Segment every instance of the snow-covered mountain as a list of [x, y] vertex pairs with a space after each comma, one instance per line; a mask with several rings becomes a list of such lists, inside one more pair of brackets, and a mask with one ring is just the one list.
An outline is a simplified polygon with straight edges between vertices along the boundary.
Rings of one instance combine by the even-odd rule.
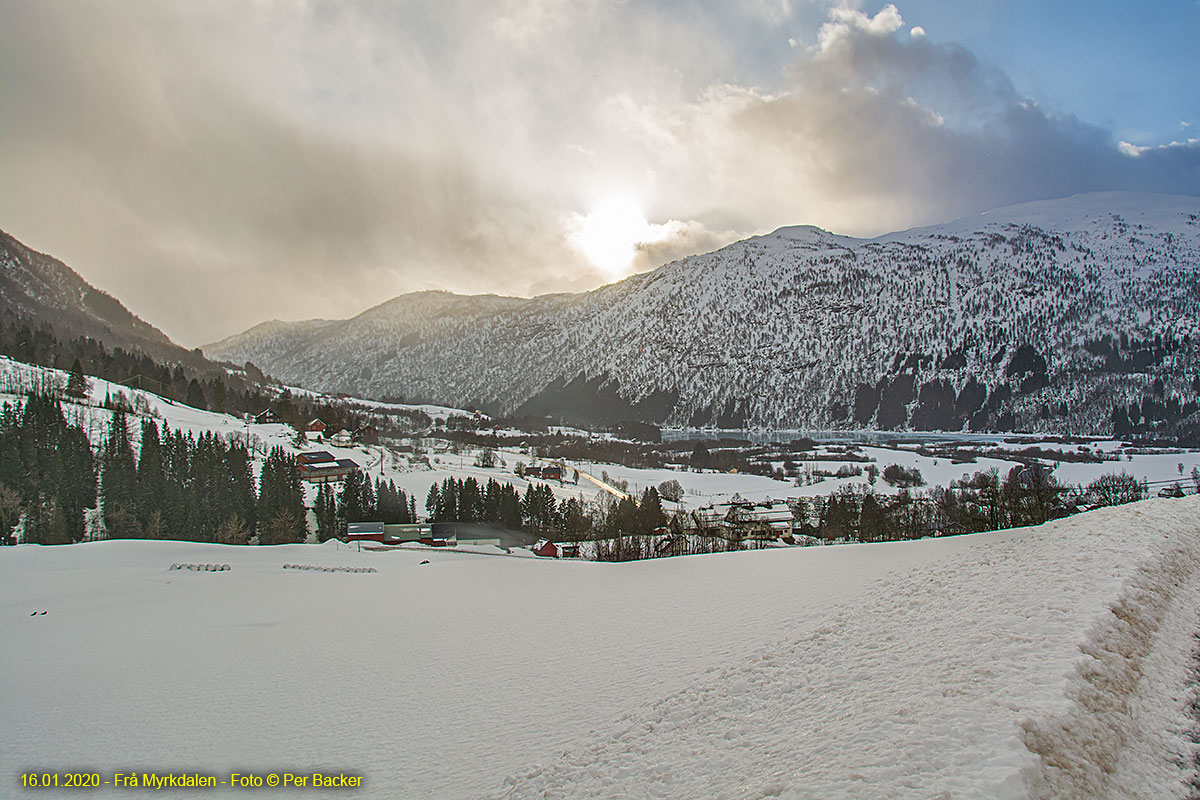
[[1200, 371], [1200, 198], [1128, 193], [1099, 193], [1014, 206], [936, 226], [858, 240], [806, 226], [782, 228], [582, 294], [547, 295], [528, 299], [426, 292], [401, 296], [345, 321], [271, 322], [203, 349], [211, 358], [254, 362], [279, 377], [319, 389], [484, 407], [493, 411], [548, 414], [589, 423], [634, 418], [678, 424], [783, 428], [868, 426], [889, 429], [1029, 429], [1081, 433], [1110, 432], [1115, 416], [1147, 429], [1195, 422]]
[[165, 363], [184, 362], [197, 366], [206, 364], [200, 356], [175, 344], [160, 330], [133, 314], [117, 299], [91, 285], [72, 269], [57, 259], [31, 249], [4, 231], [0, 231], [0, 309], [25, 324], [49, 326], [62, 341], [85, 335], [112, 348], [119, 347], [129, 351], [141, 351]]

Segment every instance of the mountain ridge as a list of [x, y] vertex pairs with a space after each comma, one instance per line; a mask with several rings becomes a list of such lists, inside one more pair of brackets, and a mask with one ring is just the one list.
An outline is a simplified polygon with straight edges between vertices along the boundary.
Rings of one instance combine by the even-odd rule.
[[1098, 434], [1120, 433], [1122, 414], [1132, 428], [1152, 432], [1195, 423], [1200, 358], [1200, 199], [1135, 193], [1097, 193], [1012, 206], [944, 223], [859, 240], [808, 226], [788, 226], [580, 294], [513, 298], [490, 295], [401, 295], [349, 319], [251, 346], [238, 335], [204, 349], [218, 358], [253, 361], [277, 376], [315, 388], [475, 406], [502, 413], [530, 413], [601, 425], [627, 417], [676, 425], [779, 428], [874, 427], [890, 429], [1017, 430]]
[[[1077, 432], [1111, 430], [1116, 407], [1142, 403], [1143, 390], [1164, 379], [1179, 399], [1179, 417], [1195, 396], [1186, 378], [1196, 371], [1200, 200], [1191, 197], [1102, 193], [1031, 203], [869, 239], [850, 238], [809, 226], [789, 226], [579, 294], [507, 299], [496, 305], [475, 296], [452, 295], [456, 313], [404, 320], [388, 312], [419, 305], [420, 294], [404, 295], [310, 335], [290, 359], [273, 360], [228, 338], [217, 351], [264, 362], [272, 373], [324, 389], [411, 396], [514, 413], [542, 414], [598, 424], [626, 416], [680, 425], [731, 427], [922, 427], [994, 429], [1039, 428]], [[1106, 340], [1121, 352], [1089, 353]], [[1169, 354], [1161, 344], [1164, 333], [1174, 348]]]
[[212, 367], [201, 355], [177, 345], [163, 332], [131, 312], [114, 296], [91, 285], [75, 271], [58, 259], [29, 247], [5, 231], [0, 232], [0, 309], [25, 324], [46, 325], [63, 341], [80, 336], [92, 338], [111, 348], [118, 347], [133, 352], [143, 352], [161, 361], [186, 363], [195, 366]]

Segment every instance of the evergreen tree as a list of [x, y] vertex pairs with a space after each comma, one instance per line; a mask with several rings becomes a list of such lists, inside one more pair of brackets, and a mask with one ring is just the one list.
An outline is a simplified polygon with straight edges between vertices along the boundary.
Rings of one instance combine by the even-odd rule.
[[87, 394], [88, 384], [80, 360], [76, 357], [71, 369], [66, 389], [67, 393], [75, 397], [82, 397]]
[[588, 517], [581, 499], [573, 498], [568, 498], [561, 506], [562, 525], [568, 539], [575, 541], [581, 540], [591, 525], [591, 521]]
[[438, 510], [440, 506], [440, 491], [438, 485], [435, 483], [431, 485], [426, 497], [425, 506], [427, 514], [432, 521], [437, 521]]
[[279, 544], [304, 541], [307, 534], [302, 490], [293, 458], [288, 456], [280, 447], [272, 448], [264, 465], [261, 477], [257, 518], [260, 544]]
[[666, 526], [667, 522], [666, 515], [662, 507], [660, 495], [654, 486], [645, 488], [638, 510], [638, 533], [650, 534], [657, 529]]
[[638, 506], [628, 497], [622, 497], [618, 503], [613, 507], [607, 516], [606, 523], [607, 532], [613, 535], [627, 534], [637, 532], [639, 525]]
[[245, 526], [248, 531], [254, 531], [256, 524], [256, 502], [254, 482], [249, 453], [243, 444], [231, 444], [226, 456], [226, 468], [229, 484], [230, 506], [233, 513]]
[[346, 477], [342, 485], [339, 501], [340, 516], [348, 523], [354, 523], [367, 521], [368, 511], [365, 507], [363, 490], [366, 480], [360, 470], [353, 470]]
[[[147, 525], [152, 514], [158, 513], [158, 528], [161, 533], [162, 526], [162, 515], [160, 506], [165, 492], [165, 477], [163, 469], [162, 449], [157, 423], [148, 419], [142, 422], [141, 435], [141, 444], [137, 467], [137, 514], [139, 522], [143, 527]], [[160, 538], [160, 536], [152, 536], [148, 534], [148, 538]]]
[[314, 510], [317, 520], [317, 532], [318, 540], [322, 543], [331, 539], [340, 537], [344, 532], [340, 524], [335, 497], [328, 483], [321, 483], [314, 504]]
[[459, 508], [457, 518], [461, 521], [478, 521], [482, 518], [483, 500], [478, 483], [474, 478], [468, 478], [463, 481], [458, 497]]
[[19, 493], [14, 489], [0, 482], [0, 541], [8, 543], [13, 530], [19, 521], [21, 514], [21, 498]]
[[500, 522], [500, 485], [493, 477], [489, 479], [483, 490], [482, 506], [482, 517], [485, 521], [495, 523]]
[[226, 395], [226, 385], [219, 377], [212, 383], [212, 403], [211, 410], [218, 413], [225, 413]]
[[458, 521], [459, 484], [455, 478], [447, 478], [441, 486], [439, 509], [435, 521]]
[[360, 487], [360, 505], [362, 517], [362, 521], [378, 521], [377, 505], [375, 496], [369, 476], [363, 475]]
[[859, 538], [864, 541], [884, 541], [894, 539], [892, 525], [884, 507], [880, 504], [880, 498], [872, 491], [868, 490], [863, 496], [861, 504]]
[[392, 481], [385, 482], [379, 479], [376, 484], [377, 518], [388, 524], [405, 524], [414, 522], [410, 510], [410, 497], [402, 490], [398, 490]]
[[57, 497], [50, 496], [34, 504], [26, 515], [25, 533], [27, 542], [50, 545], [71, 543], [73, 540], [68, 529], [67, 521]]
[[521, 506], [520, 497], [515, 487], [511, 484], [505, 483], [499, 487], [499, 517], [498, 521], [502, 526], [511, 530], [518, 530], [522, 528]]
[[198, 409], [206, 410], [207, 406], [203, 391], [198, 380], [193, 377], [187, 385], [185, 404]]
[[536, 485], [530, 484], [521, 503], [521, 510], [523, 519], [527, 528], [537, 531], [543, 531], [559, 527], [556, 502], [552, 491], [549, 486], [545, 484]]
[[[94, 460], [85, 434], [79, 427], [67, 424], [59, 401], [47, 395], [32, 394], [26, 397], [22, 409], [6, 403], [0, 413], [0, 483], [16, 495], [18, 512], [25, 510], [35, 526], [47, 519], [55, 529], [64, 528], [66, 541], [83, 538], [84, 509], [95, 504], [96, 489]], [[51, 538], [57, 541], [64, 537], [52, 533]]]
[[133, 453], [124, 412], [116, 410], [111, 418], [109, 431], [102, 450], [100, 489], [104, 525], [109, 538], [139, 538], [142, 532], [137, 516], [137, 476]]

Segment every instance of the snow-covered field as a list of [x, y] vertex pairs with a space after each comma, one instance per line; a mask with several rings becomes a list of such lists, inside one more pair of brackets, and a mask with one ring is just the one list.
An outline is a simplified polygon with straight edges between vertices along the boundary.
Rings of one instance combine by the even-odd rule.
[[[442, 551], [358, 552], [336, 544], [244, 547], [149, 541], [111, 541], [59, 547], [22, 546], [0, 550], [0, 784], [14, 797], [24, 770], [200, 772], [226, 779], [229, 772], [344, 772], [364, 775], [365, 788], [331, 794], [376, 798], [1018, 798], [1069, 797], [1180, 798], [1194, 746], [1187, 744], [1184, 683], [1200, 612], [1200, 497], [1100, 510], [1037, 528], [901, 543], [758, 551], [614, 564], [493, 557]], [[297, 563], [376, 567], [375, 574], [284, 570]], [[172, 571], [175, 562], [230, 564], [225, 572]], [[209, 798], [241, 793], [221, 788], [199, 792]], [[103, 788], [91, 796], [129, 795]]]

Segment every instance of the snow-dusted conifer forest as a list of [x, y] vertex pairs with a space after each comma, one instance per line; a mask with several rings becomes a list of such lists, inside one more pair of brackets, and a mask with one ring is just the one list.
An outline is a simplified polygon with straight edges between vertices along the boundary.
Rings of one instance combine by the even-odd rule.
[[815, 429], [1020, 430], [1092, 435], [1124, 434], [1133, 429], [1173, 435], [1196, 424], [1200, 361], [1200, 207], [1195, 198], [1145, 194], [1100, 193], [1019, 205], [948, 223], [861, 240], [805, 226], [785, 228], [673, 263], [584, 294], [517, 298], [427, 292], [401, 296], [345, 321], [269, 322], [204, 349], [211, 358], [254, 362], [275, 375], [320, 389], [376, 396], [395, 395], [505, 412], [543, 413], [584, 423], [636, 418], [676, 425]]

